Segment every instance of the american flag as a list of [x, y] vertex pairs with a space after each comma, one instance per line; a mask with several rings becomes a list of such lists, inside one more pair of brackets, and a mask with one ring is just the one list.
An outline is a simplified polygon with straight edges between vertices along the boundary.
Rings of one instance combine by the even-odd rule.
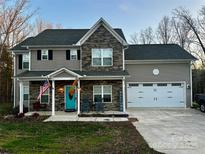
[[47, 89], [51, 86], [48, 80], [46, 80], [43, 85], [44, 86], [40, 86], [40, 90], [39, 94], [37, 98], [38, 101], [42, 95], [47, 91], [45, 90], [49, 90]]

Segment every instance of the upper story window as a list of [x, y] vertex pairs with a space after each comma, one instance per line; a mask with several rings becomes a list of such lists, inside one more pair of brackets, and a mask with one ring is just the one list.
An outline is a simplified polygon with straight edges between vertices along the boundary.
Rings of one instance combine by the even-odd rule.
[[23, 54], [22, 57], [22, 63], [23, 69], [29, 69], [29, 54]]
[[113, 49], [111, 48], [93, 48], [92, 51], [92, 66], [112, 66], [113, 60]]
[[53, 50], [43, 49], [41, 50], [37, 50], [37, 60], [53, 60]]
[[66, 60], [80, 60], [80, 50], [74, 49], [70, 49], [72, 50], [66, 50]]
[[77, 50], [71, 50], [70, 53], [70, 59], [73, 60], [77, 60]]
[[42, 50], [41, 53], [41, 59], [44, 60], [48, 60], [48, 50]]

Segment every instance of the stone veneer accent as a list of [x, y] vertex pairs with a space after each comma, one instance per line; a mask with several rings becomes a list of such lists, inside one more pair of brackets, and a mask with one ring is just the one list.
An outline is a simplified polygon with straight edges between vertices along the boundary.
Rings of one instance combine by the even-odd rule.
[[83, 80], [81, 82], [81, 103], [83, 103], [83, 99], [87, 97], [90, 103], [90, 108], [91, 112], [93, 109], [92, 105], [93, 101], [93, 85], [112, 85], [112, 103], [105, 103], [105, 111], [119, 111], [120, 109], [119, 98], [118, 94], [119, 92], [122, 88], [122, 81], [120, 80], [85, 80], [87, 81]]
[[[55, 81], [55, 111], [64, 111], [65, 109], [64, 96], [64, 85], [70, 85], [74, 82], [72, 81]], [[33, 105], [31, 105], [37, 101], [36, 99], [39, 94], [40, 86], [42, 86], [44, 82], [43, 80], [43, 82], [39, 81], [31, 81], [30, 84], [30, 108], [31, 112], [33, 109]], [[50, 98], [49, 103], [47, 109], [47, 110], [51, 111], [52, 107], [52, 92], [50, 88]], [[58, 90], [61, 88], [63, 89], [63, 91]]]
[[[40, 86], [42, 86], [44, 82], [45, 81], [30, 81], [29, 84], [30, 101], [30, 110], [33, 111], [33, 103], [37, 102], [37, 98], [39, 94], [40, 88]], [[51, 111], [52, 102], [51, 97], [52, 99], [51, 94], [51, 89], [50, 92], [50, 96], [49, 96], [50, 98], [49, 103], [47, 109], [49, 111]]]
[[[64, 111], [65, 109], [64, 94], [64, 86], [67, 85], [72, 85], [73, 81], [55, 81], [55, 110], [58, 111]], [[63, 89], [63, 91], [60, 91], [60, 89]], [[76, 107], [77, 105], [77, 100], [76, 102]]]
[[[123, 56], [122, 58], [123, 45], [106, 29], [102, 24], [85, 42], [82, 46], [82, 70], [85, 71], [101, 71], [122, 70], [123, 68], [122, 63], [123, 65]], [[91, 50], [93, 48], [113, 48], [113, 66], [107, 67], [92, 67]]]

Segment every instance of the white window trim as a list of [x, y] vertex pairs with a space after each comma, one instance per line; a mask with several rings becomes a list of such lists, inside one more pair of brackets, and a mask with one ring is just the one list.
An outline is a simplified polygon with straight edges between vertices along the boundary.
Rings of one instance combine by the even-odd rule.
[[[93, 103], [94, 101], [94, 97], [96, 94], [101, 95], [102, 100], [104, 95], [105, 94], [110, 94], [111, 96], [111, 102], [102, 102], [105, 103], [112, 103], [112, 85], [93, 85]], [[104, 93], [104, 88], [103, 90], [104, 86], [111, 86], [111, 93]], [[94, 86], [101, 86], [101, 93], [94, 93]]]
[[[29, 101], [29, 85], [23, 85], [23, 101]], [[24, 94], [28, 94], [28, 100], [24, 100]], [[24, 93], [24, 88], [28, 88], [28, 92], [26, 93]]]
[[[70, 60], [76, 60], [78, 59], [78, 57], [77, 50], [75, 49], [71, 49], [70, 52]], [[76, 56], [76, 58], [74, 59], [72, 57], [72, 55]], [[72, 54], [72, 52], [75, 52], [75, 54]]]
[[[50, 96], [49, 91], [50, 93], [50, 88], [47, 89], [48, 93], [49, 94], [45, 93], [40, 97], [40, 104], [45, 104], [49, 104], [50, 100]], [[47, 95], [48, 97], [48, 102], [44, 102], [42, 103], [41, 101], [41, 97]], [[41, 89], [41, 86], [40, 87]]]
[[[97, 67], [108, 67], [113, 66], [113, 48], [92, 48], [91, 52], [92, 66]], [[111, 49], [112, 53], [111, 61], [111, 65], [104, 65], [103, 62], [103, 57], [104, 59], [102, 52], [103, 54], [103, 50], [105, 49]], [[101, 60], [101, 65], [94, 65], [93, 62], [93, 57], [94, 59], [92, 52], [93, 54], [93, 50], [96, 49], [100, 50], [101, 54], [101, 58], [100, 56]], [[105, 56], [105, 58], [106, 58], [106, 57]]]
[[[29, 53], [25, 53], [23, 54], [22, 55], [22, 69], [29, 70], [30, 68], [30, 54]], [[28, 68], [24, 68], [24, 62], [28, 62], [29, 64]], [[28, 55], [26, 56], [28, 56], [28, 61], [24, 61], [24, 56]]]
[[[41, 51], [41, 60], [48, 60], [49, 59], [48, 56], [49, 52], [48, 54], [48, 49], [44, 49], [42, 50]], [[47, 57], [47, 59], [43, 59], [43, 55], [46, 55]], [[43, 52], [46, 52], [46, 54], [43, 54]]]

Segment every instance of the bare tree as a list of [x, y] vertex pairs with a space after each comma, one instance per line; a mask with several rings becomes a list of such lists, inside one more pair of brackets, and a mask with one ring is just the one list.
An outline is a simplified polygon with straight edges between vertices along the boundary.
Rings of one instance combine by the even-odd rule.
[[[10, 48], [13, 45], [23, 40], [19, 38], [21, 36], [24, 40], [25, 36], [25, 32], [23, 35], [22, 31], [26, 29], [29, 25], [28, 22], [30, 18], [34, 15], [35, 11], [31, 13], [27, 14], [25, 13], [27, 8], [28, 1], [26, 0], [16, 0], [14, 5], [12, 6], [8, 6], [6, 1], [0, 4], [1, 11], [0, 12], [0, 45], [1, 43], [0, 50], [0, 59], [3, 51], [5, 50], [2, 50], [6, 47]], [[16, 33], [17, 35], [17, 36], [15, 35]]]
[[133, 44], [137, 44], [139, 41], [138, 37], [138, 33], [135, 32], [134, 34], [130, 35], [130, 43]]
[[[187, 24], [188, 25], [195, 36], [198, 43], [201, 47], [204, 53], [205, 53], [205, 48], [204, 44], [203, 39], [204, 36], [200, 34], [203, 34], [201, 33], [197, 24], [199, 24], [199, 22], [197, 22], [197, 20], [192, 17], [189, 11], [181, 7], [179, 8], [174, 10], [174, 13], [178, 19]], [[203, 10], [200, 12], [203, 13]]]
[[57, 24], [55, 25], [50, 22], [47, 21], [39, 17], [38, 17], [35, 22], [33, 26], [33, 35], [36, 35], [43, 31], [47, 29], [54, 29], [54, 28], [58, 29], [62, 29], [64, 27], [60, 24]]
[[172, 39], [174, 39], [174, 43], [175, 42], [181, 46], [183, 48], [184, 48], [188, 47], [191, 42], [193, 41], [190, 41], [194, 39], [191, 39], [193, 35], [191, 33], [191, 29], [189, 25], [187, 25], [187, 23], [183, 21], [177, 19], [173, 17], [172, 22], [172, 23], [174, 30], [174, 36], [176, 36]]
[[155, 36], [154, 35], [153, 31], [151, 27], [149, 27], [145, 29], [140, 31], [140, 35], [139, 39], [140, 43], [145, 44], [149, 44], [154, 43]]
[[172, 34], [173, 30], [170, 18], [168, 16], [164, 16], [160, 22], [159, 23], [157, 30], [157, 36], [159, 43], [166, 44], [171, 43], [172, 41]]

